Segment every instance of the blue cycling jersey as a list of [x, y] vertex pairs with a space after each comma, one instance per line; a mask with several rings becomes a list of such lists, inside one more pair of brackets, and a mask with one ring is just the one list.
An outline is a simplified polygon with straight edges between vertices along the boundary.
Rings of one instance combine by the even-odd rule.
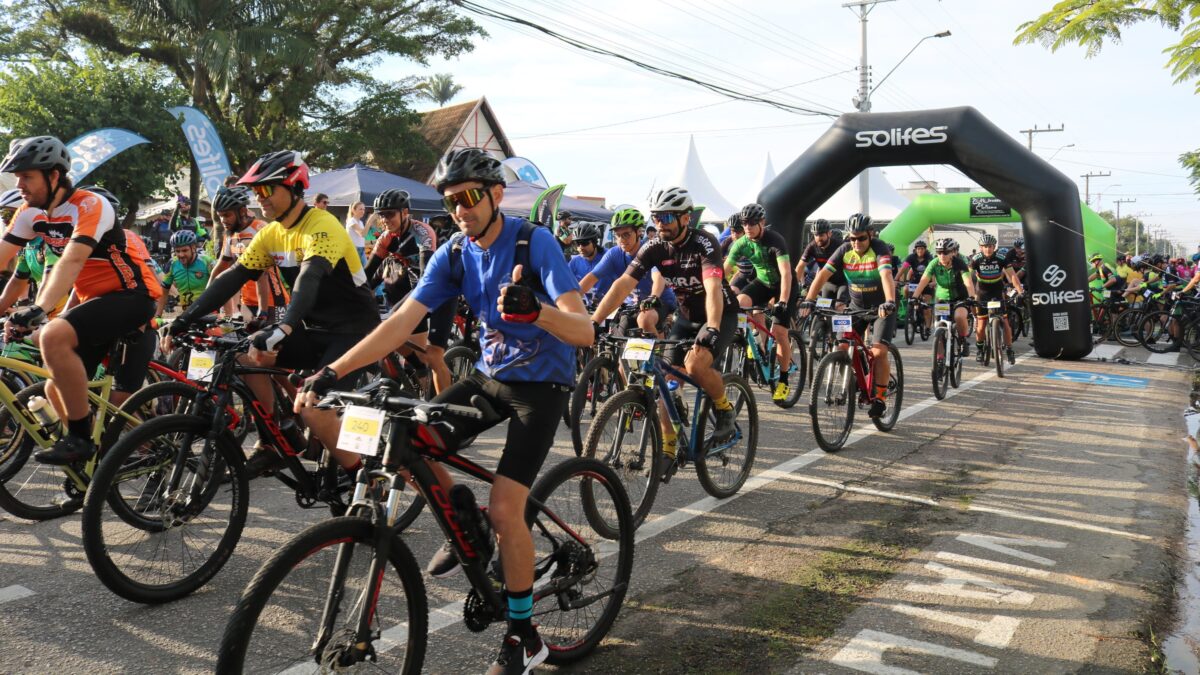
[[[634, 258], [634, 254], [628, 254], [618, 247], [614, 247], [605, 252], [599, 263], [590, 271], [598, 280], [598, 286], [603, 283], [606, 290], [618, 278], [623, 275], [625, 271]], [[643, 300], [651, 295], [652, 283], [651, 275], [645, 275], [640, 279], [632, 294], [635, 301]], [[675, 294], [668, 284], [659, 299], [669, 311], [673, 311], [677, 305]], [[639, 245], [644, 244], [644, 239]]]
[[[568, 263], [568, 266], [574, 275], [577, 281], [581, 280], [599, 264], [603, 257], [603, 254], [599, 253], [590, 260], [590, 261], [580, 254], [574, 255]], [[611, 282], [599, 281], [588, 294], [589, 297], [602, 298], [611, 284]]]
[[[480, 357], [475, 366], [484, 374], [501, 382], [547, 382], [572, 386], [575, 373], [575, 349], [535, 325], [508, 322], [501, 319], [497, 306], [501, 285], [511, 282], [517, 233], [522, 223], [521, 219], [504, 216], [500, 234], [490, 248], [485, 249], [465, 238], [461, 248], [462, 282], [453, 278], [450, 258], [451, 246], [443, 246], [435, 252], [413, 294], [414, 299], [429, 308], [436, 308], [461, 294], [482, 323], [479, 333]], [[548, 228], [534, 228], [529, 244], [530, 273], [538, 274], [546, 293], [538, 293], [540, 302], [551, 304], [567, 292], [580, 290], [578, 284], [562, 255], [562, 248]]]

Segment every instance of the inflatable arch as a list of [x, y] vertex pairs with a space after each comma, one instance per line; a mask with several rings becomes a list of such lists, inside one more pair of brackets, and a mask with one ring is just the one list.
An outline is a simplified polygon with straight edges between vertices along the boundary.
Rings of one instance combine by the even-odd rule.
[[[897, 252], [908, 251], [911, 244], [933, 225], [1022, 222], [1020, 214], [991, 194], [982, 192], [973, 193], [923, 194], [916, 196], [908, 207], [880, 232], [880, 238], [896, 247]], [[1115, 264], [1116, 246], [1116, 232], [1113, 226], [1081, 202], [1080, 206], [1087, 256], [1099, 251], [1110, 265]]]
[[975, 108], [961, 107], [893, 113], [851, 113], [841, 116], [827, 132], [762, 190], [758, 198], [767, 210], [768, 221], [788, 239], [791, 252], [796, 256], [803, 240], [806, 217], [856, 175], [869, 167], [924, 164], [951, 164], [1021, 214], [1027, 253], [1027, 284], [1034, 300], [1032, 311], [1035, 352], [1041, 357], [1079, 359], [1091, 352], [1089, 305], [1087, 301], [1087, 270], [1083, 226], [1077, 187], [1074, 182], [986, 119]]

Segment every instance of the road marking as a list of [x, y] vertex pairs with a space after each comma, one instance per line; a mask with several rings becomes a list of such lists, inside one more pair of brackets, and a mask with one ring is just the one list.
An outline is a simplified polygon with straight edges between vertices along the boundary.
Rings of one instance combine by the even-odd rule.
[[13, 585], [4, 588], [0, 588], [0, 604], [16, 600], [35, 595], [34, 591], [20, 585]]
[[[939, 563], [930, 561], [923, 568], [942, 576], [942, 580], [937, 583], [929, 584], [912, 582], [905, 586], [905, 590], [916, 593], [928, 593], [966, 598], [1008, 603], [1018, 605], [1030, 605], [1034, 599], [1033, 594], [1013, 588], [1000, 582]], [[986, 590], [967, 590], [968, 584]]]
[[842, 482], [814, 477], [792, 474], [784, 477], [788, 480], [830, 487], [842, 491], [877, 496], [931, 506], [941, 506], [940, 502], [932, 499], [876, 490], [849, 485]]
[[[1006, 397], [1010, 396], [1062, 402], [1065, 400], [1061, 397], [1037, 395], [1027, 394], [1005, 391], [1002, 395]], [[1107, 408], [1114, 410], [1128, 410], [1128, 406], [1101, 402], [1083, 401], [1088, 407]], [[989, 392], [1001, 393], [1001, 391], [988, 389]]]
[[1010, 547], [1012, 546], [1020, 546], [1061, 549], [1066, 547], [1067, 543], [1049, 540], [1022, 538], [1014, 538], [988, 535], [972, 534], [961, 534], [955, 539], [969, 544], [1045, 566], [1056, 566], [1056, 561]]
[[882, 657], [887, 650], [899, 650], [948, 659], [988, 668], [995, 668], [998, 659], [970, 651], [946, 647], [932, 643], [914, 640], [883, 632], [867, 629], [860, 632], [831, 659], [831, 663], [856, 670], [881, 675], [918, 675], [917, 671], [882, 664]]
[[1144, 389], [1149, 381], [1148, 379], [1074, 370], [1058, 369], [1044, 375], [1045, 379], [1056, 379], [1070, 382], [1122, 388]]
[[1114, 357], [1124, 349], [1124, 345], [1114, 344], [1101, 344], [1094, 347], [1089, 357], [1111, 359]]
[[1177, 365], [1180, 356], [1180, 352], [1173, 352], [1171, 353], [1164, 353], [1162, 354], [1154, 353], [1149, 356], [1145, 362], [1148, 364], [1172, 366]]
[[962, 615], [929, 608], [917, 607], [903, 603], [880, 603], [886, 608], [898, 613], [979, 631], [972, 640], [976, 643], [997, 648], [1007, 647], [1021, 621], [1017, 618], [997, 615], [986, 621], [968, 618]]
[[1044, 523], [1120, 536], [1132, 539], [1145, 541], [1152, 540], [1149, 536], [1124, 531], [1097, 525], [1070, 520], [1031, 515], [1001, 508], [975, 505], [967, 506], [967, 511], [989, 513], [1026, 521]]
[[941, 559], [960, 564], [1011, 574], [1044, 579], [1051, 574], [1048, 570], [1027, 567], [959, 554], [942, 551], [937, 553], [935, 557]]

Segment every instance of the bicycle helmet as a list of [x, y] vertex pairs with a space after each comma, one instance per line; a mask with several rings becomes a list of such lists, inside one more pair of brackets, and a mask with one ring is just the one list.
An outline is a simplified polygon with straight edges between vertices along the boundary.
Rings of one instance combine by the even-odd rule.
[[575, 224], [572, 235], [573, 239], [576, 243], [582, 243], [589, 242], [594, 243], [598, 242], [602, 235], [602, 229], [598, 223], [590, 222], [584, 222]]
[[954, 251], [957, 247], [957, 243], [951, 238], [942, 238], [935, 241], [935, 252], [939, 254]]
[[309, 170], [300, 153], [292, 150], [281, 150], [260, 156], [237, 184], [248, 186], [270, 184], [277, 184], [289, 187], [299, 187], [306, 190], [309, 186]]
[[918, 248], [928, 248], [926, 242], [923, 240], [917, 240], [913, 246], [914, 250]]
[[185, 246], [195, 246], [198, 241], [196, 233], [190, 230], [180, 230], [172, 234], [170, 241], [172, 248], [177, 248]]
[[19, 190], [14, 188], [6, 191], [0, 194], [0, 209], [14, 209], [19, 207], [24, 201]]
[[20, 139], [15, 139], [10, 144], [8, 153], [0, 164], [0, 173], [15, 173], [20, 171], [35, 170], [47, 171], [57, 169], [65, 173], [70, 167], [70, 160], [66, 147], [58, 138], [51, 136], [36, 136]]
[[1023, 248], [1025, 243], [1023, 238], [1016, 238], [1013, 242], [1013, 246], [1016, 248]]
[[1145, 256], [1139, 255], [1135, 255], [1130, 261], [1132, 266], [1136, 267], [1144, 265], [1146, 262]]
[[985, 234], [981, 236], [979, 243], [980, 247], [987, 246], [997, 246], [997, 241], [996, 237], [990, 234]]
[[108, 190], [102, 187], [93, 185], [81, 186], [77, 190], [89, 192], [103, 198], [109, 202], [113, 209], [114, 213], [120, 210], [121, 204], [118, 198]]
[[767, 217], [763, 206], [757, 203], [751, 203], [744, 206], [741, 210], [740, 215], [741, 221], [745, 224], [749, 224], [753, 223], [760, 224]]
[[213, 207], [218, 213], [228, 211], [238, 211], [242, 208], [249, 206], [251, 197], [250, 190], [243, 186], [232, 186], [234, 187], [220, 186], [213, 201]]
[[1151, 259], [1151, 263], [1157, 266], [1162, 266], [1165, 262], [1165, 257], [1161, 254], [1154, 254]]
[[1101, 261], [1103, 258], [1100, 253], [1093, 253], [1089, 258], [1089, 262], [1094, 262]]
[[687, 213], [692, 211], [694, 205], [690, 194], [687, 189], [680, 187], [668, 187], [656, 191], [649, 201], [650, 212], [668, 212]]
[[410, 194], [406, 191], [399, 189], [392, 188], [384, 191], [377, 196], [373, 203], [373, 207], [376, 212], [387, 210], [400, 210], [410, 208]]
[[1191, 260], [1194, 264], [1200, 262], [1200, 253], [1197, 253], [1192, 255]]
[[565, 210], [557, 212], [556, 219], [560, 221], [570, 219], [574, 216], [568, 211]]
[[864, 232], [869, 233], [873, 232], [873, 225], [870, 216], [860, 213], [855, 213], [847, 218], [847, 232], [852, 233], [860, 233]]
[[461, 148], [453, 150], [442, 157], [436, 169], [434, 183], [439, 193], [444, 191], [447, 186], [472, 181], [480, 182], [486, 187], [497, 184], [506, 185], [501, 161], [479, 148]]
[[951, 248], [952, 251], [958, 252], [960, 249], [960, 244], [955, 240], [950, 240]]
[[625, 227], [642, 228], [645, 226], [645, 219], [643, 214], [639, 210], [631, 208], [627, 208], [618, 211], [614, 213], [610, 221], [610, 228], [613, 229]]

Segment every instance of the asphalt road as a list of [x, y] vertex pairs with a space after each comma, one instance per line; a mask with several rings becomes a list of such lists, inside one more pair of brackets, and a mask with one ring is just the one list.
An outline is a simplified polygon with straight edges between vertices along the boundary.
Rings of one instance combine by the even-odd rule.
[[[962, 387], [941, 403], [933, 400], [928, 382], [929, 346], [920, 342], [902, 349], [906, 374], [904, 415], [893, 434], [878, 433], [867, 423], [836, 456], [816, 450], [806, 409], [779, 410], [759, 391], [761, 430], [754, 474], [741, 494], [724, 502], [708, 498], [688, 469], [660, 491], [653, 513], [639, 534], [630, 598], [610, 636], [594, 655], [569, 669], [584, 672], [1011, 672], [1140, 671], [1148, 656], [1139, 634], [1161, 611], [1174, 543], [1181, 534], [1184, 497], [1179, 442], [1189, 383], [1184, 371], [1148, 363], [1145, 351], [1126, 350], [1119, 355], [1136, 363], [1046, 361], [1025, 353], [1004, 380], [969, 362]], [[80, 547], [78, 517], [34, 524], [0, 514], [0, 673], [212, 672], [215, 649], [233, 604], [262, 561], [294, 534], [327, 515], [321, 509], [301, 510], [284, 486], [268, 478], [251, 482], [250, 517], [234, 557], [205, 589], [171, 605], [146, 607], [115, 597], [96, 580]], [[473, 635], [450, 615], [430, 637], [427, 672], [478, 672], [486, 668], [501, 637], [498, 627]], [[847, 551], [883, 551], [877, 571], [819, 602], [801, 593], [814, 584], [804, 573], [819, 569], [835, 574]], [[441, 542], [425, 514], [404, 535], [423, 564]], [[460, 603], [467, 587], [462, 578], [442, 582], [425, 578], [431, 609]], [[489, 466], [499, 456], [501, 436], [492, 432], [464, 452]], [[561, 428], [550, 462], [572, 455], [568, 432]], [[1046, 377], [1059, 370], [1083, 372], [1061, 379]]]

